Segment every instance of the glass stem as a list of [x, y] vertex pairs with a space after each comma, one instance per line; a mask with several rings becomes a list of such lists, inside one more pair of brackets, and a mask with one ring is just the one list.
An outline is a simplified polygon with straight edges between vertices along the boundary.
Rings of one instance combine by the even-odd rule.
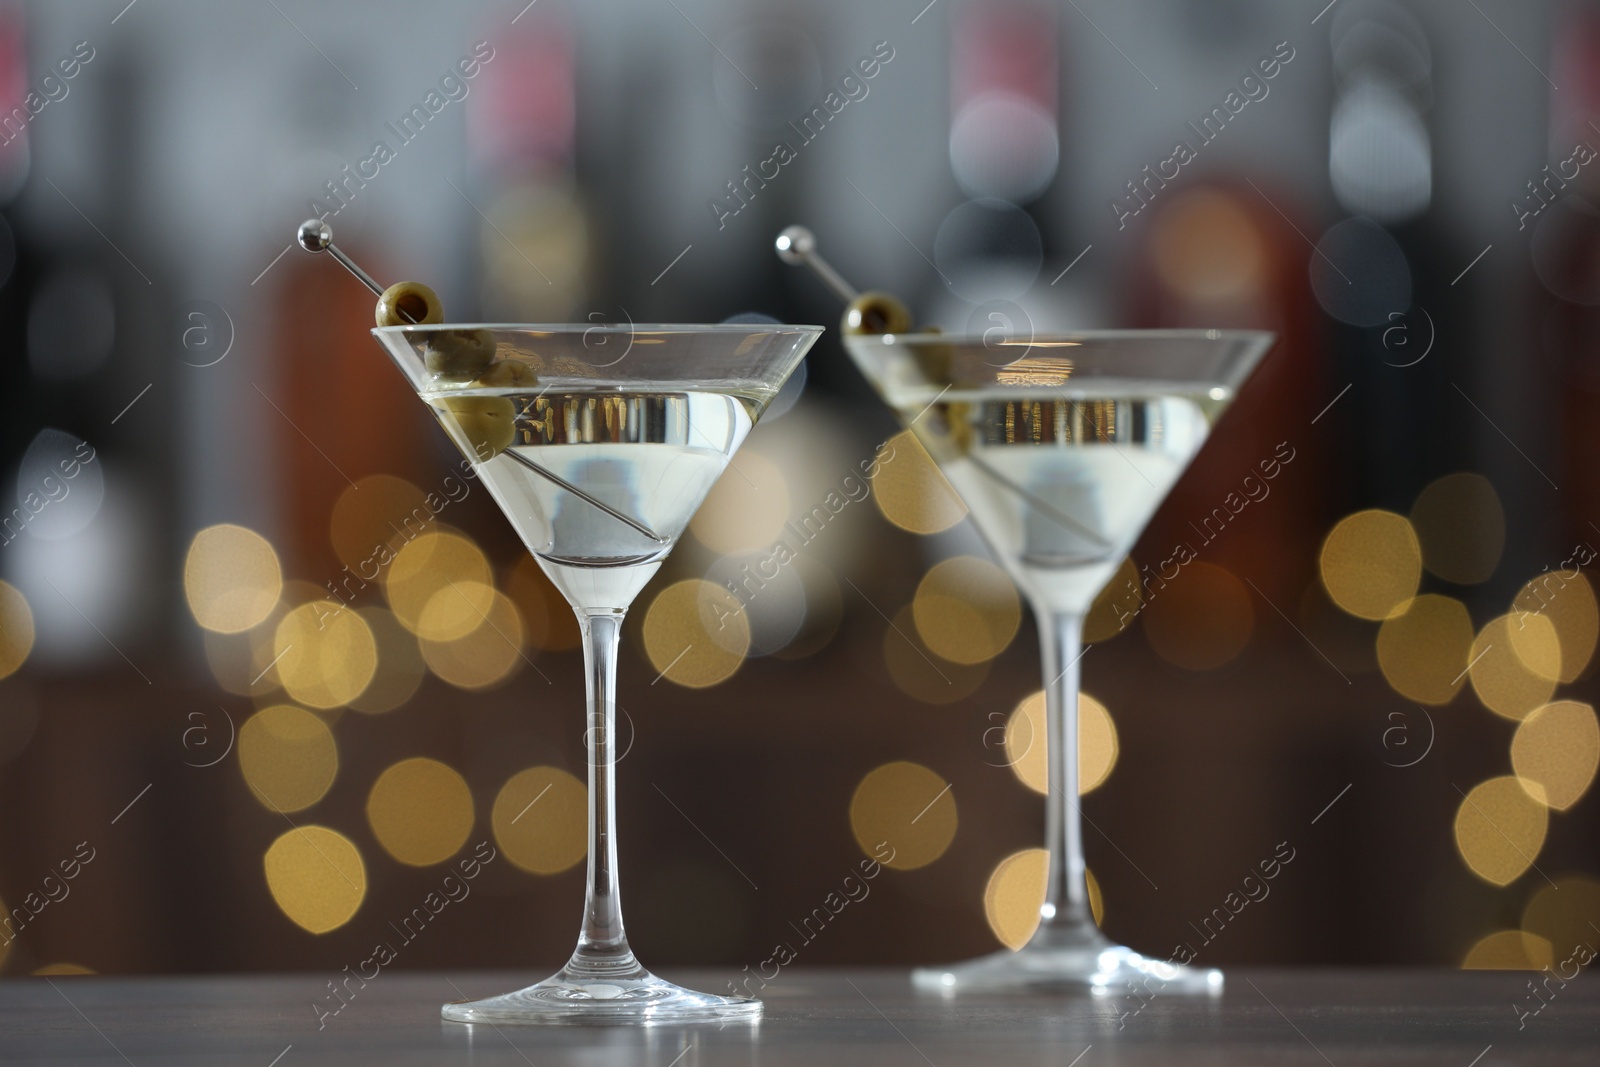
[[1083, 615], [1038, 611], [1046, 698], [1046, 733], [1049, 791], [1046, 798], [1046, 832], [1049, 856], [1047, 885], [1038, 937], [1056, 941], [1075, 934], [1089, 941], [1098, 937], [1088, 900], [1080, 811], [1078, 807], [1078, 705]]
[[618, 649], [625, 612], [579, 613], [585, 655], [588, 723], [585, 734], [588, 762], [588, 806], [589, 828], [586, 895], [580, 939], [568, 970], [581, 970], [593, 976], [621, 976], [638, 968], [625, 936], [618, 883], [615, 811], [615, 692]]

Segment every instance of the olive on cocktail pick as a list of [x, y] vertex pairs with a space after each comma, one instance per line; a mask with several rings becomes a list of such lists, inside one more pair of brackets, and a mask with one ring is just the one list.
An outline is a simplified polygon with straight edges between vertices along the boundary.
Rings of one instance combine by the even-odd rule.
[[505, 451], [514, 442], [516, 406], [510, 397], [475, 395], [433, 397], [429, 403], [443, 413], [446, 429], [452, 432], [478, 462], [485, 462]]
[[474, 385], [494, 387], [528, 386], [537, 385], [537, 375], [526, 364], [514, 359], [496, 360], [474, 381]]
[[442, 303], [431, 288], [421, 283], [412, 281], [403, 281], [393, 284], [381, 292], [375, 310], [375, 322], [380, 327], [444, 323]]
[[861, 292], [855, 289], [817, 252], [815, 235], [803, 226], [794, 225], [784, 229], [774, 242], [777, 253], [786, 264], [807, 266], [848, 306], [841, 326], [844, 332], [854, 334], [904, 333], [912, 329], [913, 321], [904, 304], [891, 294], [879, 291]]
[[[788, 264], [809, 266], [826, 285], [847, 304], [841, 327], [846, 334], [859, 335], [903, 334], [914, 330], [913, 319], [904, 304], [892, 294], [880, 291], [857, 292], [817, 251], [815, 236], [803, 226], [790, 226], [780, 233], [775, 243], [777, 254]], [[919, 342], [908, 349], [925, 376], [931, 381], [949, 385], [954, 363], [954, 350], [949, 344]], [[922, 334], [939, 333], [938, 327], [915, 328]]]
[[497, 344], [491, 331], [480, 329], [461, 330], [430, 333], [424, 348], [423, 356], [425, 365], [437, 380], [454, 382], [468, 382], [480, 377], [494, 362]]
[[880, 291], [869, 291], [859, 295], [849, 303], [844, 315], [842, 325], [844, 332], [854, 334], [901, 334], [911, 330], [913, 323], [910, 313], [903, 303], [891, 294]]

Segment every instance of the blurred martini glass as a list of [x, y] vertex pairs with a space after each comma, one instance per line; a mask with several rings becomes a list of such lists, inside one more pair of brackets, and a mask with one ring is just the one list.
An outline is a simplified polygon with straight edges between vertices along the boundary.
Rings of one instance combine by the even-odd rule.
[[1046, 698], [1048, 876], [1038, 929], [1024, 947], [959, 964], [914, 970], [916, 987], [946, 993], [1077, 987], [1108, 994], [1125, 988], [1219, 990], [1223, 975], [1145, 956], [1111, 941], [1095, 925], [1088, 902], [1078, 797], [1078, 669], [1084, 616], [1275, 338], [1269, 333], [1207, 330], [1104, 331], [1042, 336], [955, 336], [934, 332], [864, 332], [910, 321], [898, 303], [880, 294], [858, 294], [816, 255], [809, 233], [794, 227], [779, 238], [779, 251], [788, 262], [808, 262], [852, 307], [846, 319], [845, 347], [870, 384], [917, 437], [967, 506], [975, 525], [1034, 611], [1040, 635]]

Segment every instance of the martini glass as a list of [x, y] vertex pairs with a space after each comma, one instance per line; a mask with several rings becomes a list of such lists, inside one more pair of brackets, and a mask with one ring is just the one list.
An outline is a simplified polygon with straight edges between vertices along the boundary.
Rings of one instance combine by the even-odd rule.
[[[618, 888], [614, 774], [615, 679], [620, 632], [629, 604], [658, 569], [741, 443], [820, 333], [821, 327], [774, 325], [451, 325], [378, 327], [374, 335], [435, 414], [550, 579], [572, 605], [582, 629], [587, 677], [589, 830], [586, 899], [577, 947], [568, 963], [550, 978], [519, 991], [441, 1009], [444, 1019], [472, 1023], [612, 1022], [673, 1023], [759, 1017], [759, 1000], [696, 993], [655, 977], [635, 959], [625, 935]], [[469, 385], [441, 381], [429, 370], [429, 354], [493, 340], [494, 364]]]
[[1144, 956], [1109, 940], [1093, 922], [1087, 895], [1078, 794], [1077, 717], [1082, 626], [1085, 615], [1274, 338], [1261, 332], [1154, 330], [1076, 333], [1043, 337], [951, 336], [935, 333], [847, 335], [844, 344], [861, 372], [918, 438], [964, 501], [980, 533], [1032, 607], [1041, 638], [1046, 700], [1048, 876], [1038, 929], [1023, 947], [960, 964], [916, 969], [912, 979], [918, 989], [948, 993], [1073, 988], [1104, 994], [1124, 989], [1220, 990], [1222, 974]]

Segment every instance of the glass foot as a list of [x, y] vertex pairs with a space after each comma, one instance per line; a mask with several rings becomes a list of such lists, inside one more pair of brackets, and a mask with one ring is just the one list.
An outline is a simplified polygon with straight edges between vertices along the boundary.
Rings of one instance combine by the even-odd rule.
[[759, 1019], [763, 1007], [759, 1000], [694, 992], [656, 977], [636, 963], [624, 972], [599, 973], [569, 964], [550, 978], [521, 990], [476, 1001], [444, 1004], [440, 1013], [445, 1020], [465, 1023], [504, 1024], [631, 1024], [717, 1022]]
[[922, 992], [949, 994], [997, 992], [1085, 992], [1099, 996], [1166, 992], [1220, 994], [1224, 975], [1217, 969], [1199, 969], [1150, 958], [1110, 941], [1096, 930], [1087, 935], [1076, 931], [1067, 936], [1042, 927], [1030, 942], [1017, 951], [1002, 951], [958, 964], [913, 970], [913, 987]]

